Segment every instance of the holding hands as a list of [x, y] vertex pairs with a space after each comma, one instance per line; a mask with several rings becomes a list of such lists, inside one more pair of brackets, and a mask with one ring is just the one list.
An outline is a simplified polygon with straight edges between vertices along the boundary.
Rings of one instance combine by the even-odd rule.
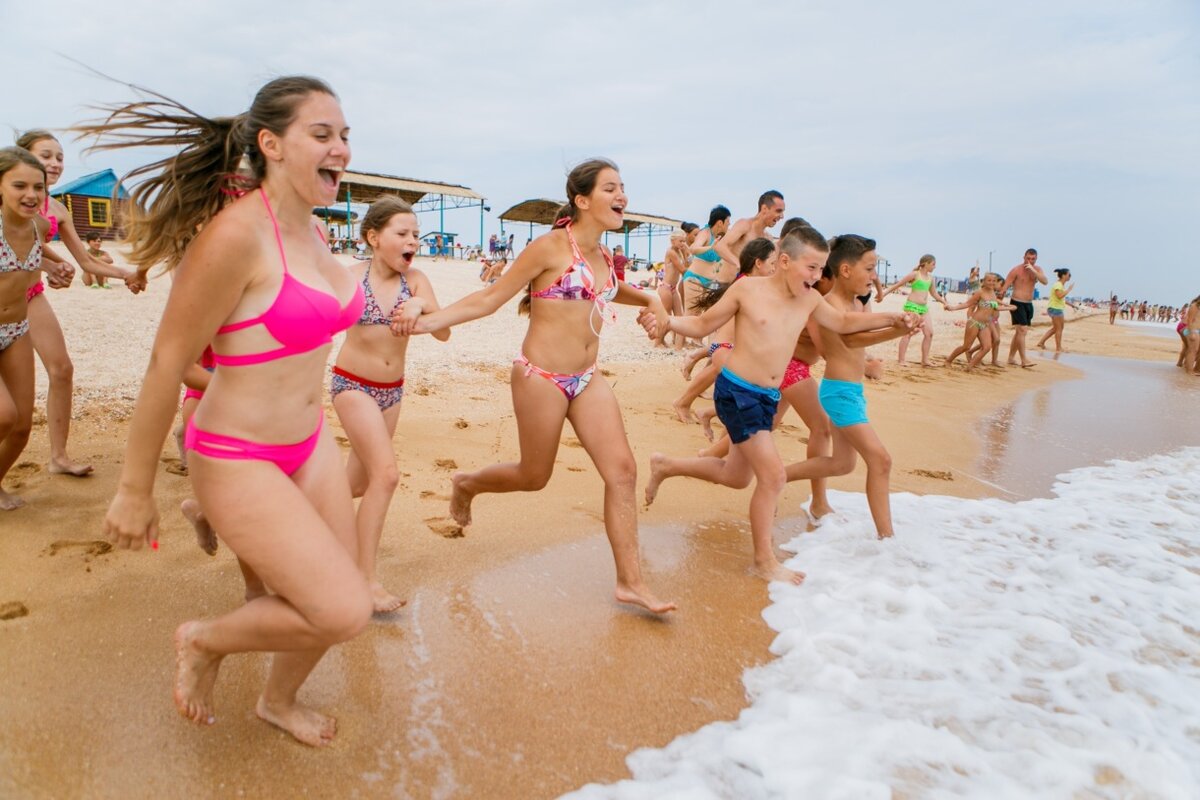
[[393, 316], [390, 328], [394, 336], [410, 336], [415, 334], [428, 333], [428, 330], [422, 330], [418, 323], [425, 310], [423, 298], [413, 297], [403, 302]]

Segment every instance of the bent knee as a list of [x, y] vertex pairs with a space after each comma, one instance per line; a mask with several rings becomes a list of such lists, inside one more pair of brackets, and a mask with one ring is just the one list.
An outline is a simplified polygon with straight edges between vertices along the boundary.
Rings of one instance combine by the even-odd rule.
[[329, 645], [347, 641], [355, 637], [365, 629], [369, 622], [373, 612], [373, 602], [365, 581], [355, 591], [347, 592], [325, 607], [310, 620], [322, 641]]
[[367, 486], [372, 489], [391, 494], [395, 492], [399, 484], [399, 474], [396, 465], [392, 463], [378, 469], [370, 472], [367, 482]]
[[552, 468], [522, 468], [518, 484], [519, 491], [538, 491], [544, 488], [548, 483], [552, 475]]
[[781, 464], [778, 469], [769, 469], [757, 476], [757, 483], [758, 487], [775, 492], [782, 492], [787, 482], [786, 471]]
[[882, 474], [890, 474], [892, 467], [893, 459], [887, 451], [881, 451], [876, 453], [872, 453], [869, 459], [866, 459], [868, 468], [870, 471]]

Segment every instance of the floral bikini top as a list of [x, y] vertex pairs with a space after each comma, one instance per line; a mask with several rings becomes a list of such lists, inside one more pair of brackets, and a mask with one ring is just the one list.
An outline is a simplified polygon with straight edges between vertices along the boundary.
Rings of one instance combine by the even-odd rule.
[[362, 313], [357, 323], [359, 325], [389, 325], [392, 320], [392, 316], [398, 311], [405, 301], [414, 297], [403, 274], [400, 274], [401, 287], [390, 315], [385, 316], [380, 307], [369, 282], [370, 266], [364, 272], [362, 283], [362, 290], [364, 298], [364, 305]]
[[2, 218], [0, 218], [0, 273], [23, 271], [35, 271], [41, 268], [42, 254], [42, 244], [37, 231], [36, 221], [32, 223], [34, 227], [34, 241], [24, 261], [18, 258], [14, 250], [8, 242], [4, 235]]
[[594, 302], [594, 308], [600, 312], [602, 322], [616, 322], [615, 310], [608, 308], [617, 295], [618, 289], [615, 266], [612, 258], [606, 248], [600, 248], [609, 269], [609, 276], [605, 287], [597, 293], [594, 273], [578, 246], [572, 231], [572, 225], [568, 222], [565, 228], [572, 252], [572, 261], [554, 283], [545, 289], [531, 293], [531, 297], [549, 300], [582, 300]]

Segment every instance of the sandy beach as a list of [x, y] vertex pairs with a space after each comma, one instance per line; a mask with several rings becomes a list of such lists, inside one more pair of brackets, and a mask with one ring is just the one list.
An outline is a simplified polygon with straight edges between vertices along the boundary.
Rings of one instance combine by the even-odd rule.
[[[376, 617], [365, 634], [327, 655], [304, 688], [304, 701], [337, 715], [340, 734], [331, 748], [305, 748], [252, 714], [268, 658], [257, 654], [227, 659], [217, 689], [218, 723], [203, 731], [180, 720], [171, 702], [171, 633], [185, 619], [221, 613], [241, 601], [237, 565], [226, 547], [213, 558], [202, 554], [177, 507], [190, 492], [171, 440], [165, 444], [156, 492], [162, 517], [162, 548], [156, 552], [115, 552], [100, 538], [100, 524], [118, 475], [130, 415], [170, 280], [158, 277], [143, 296], [74, 286], [50, 294], [75, 362], [76, 398], [70, 453], [96, 467], [94, 477], [76, 479], [46, 474], [45, 375], [39, 371], [39, 409], [30, 446], [8, 480], [29, 505], [0, 517], [0, 604], [18, 603], [25, 612], [0, 624], [0, 795], [7, 797], [297, 797], [552, 797], [582, 785], [628, 777], [625, 758], [638, 747], [660, 747], [705, 723], [736, 717], [746, 704], [743, 671], [770, 660], [773, 634], [762, 618], [768, 587], [745, 574], [750, 558], [747, 493], [672, 480], [640, 518], [644, 564], [654, 590], [680, 604], [680, 611], [663, 621], [620, 608], [611, 600], [612, 566], [601, 518], [602, 484], [568, 425], [550, 486], [540, 493], [481, 497], [465, 537], [447, 517], [449, 474], [516, 457], [517, 445], [508, 387], [509, 365], [525, 329], [513, 302], [492, 317], [456, 330], [448, 344], [423, 339], [410, 346], [405, 405], [395, 443], [403, 478], [380, 544], [379, 574], [410, 601], [399, 613]], [[978, 373], [895, 364], [895, 343], [874, 349], [888, 362], [885, 377], [866, 388], [873, 422], [894, 458], [892, 491], [979, 499], [995, 492], [973, 476], [980, 451], [978, 420], [1026, 392], [1078, 375], [1071, 367], [1040, 357], [1034, 369], [984, 367]], [[619, 398], [643, 485], [651, 452], [688, 454], [705, 445], [699, 426], [677, 422], [669, 405], [682, 389], [678, 354], [652, 348], [627, 308], [601, 345], [601, 366]], [[1179, 343], [1113, 325], [1100, 313], [1068, 323], [1065, 346], [1072, 352], [1173, 362]], [[479, 287], [476, 264], [422, 261], [444, 304]], [[963, 314], [933, 309], [935, 363], [961, 342]], [[797, 533], [808, 484], [789, 485], [779, 511], [783, 529]], [[786, 461], [803, 459], [806, 430], [793, 415], [776, 438]], [[862, 492], [862, 465], [830, 484], [841, 491]], [[920, 520], [897, 518], [898, 537]], [[880, 308], [899, 308], [905, 298], [893, 295]], [[914, 338], [908, 358], [919, 359], [920, 341]]]

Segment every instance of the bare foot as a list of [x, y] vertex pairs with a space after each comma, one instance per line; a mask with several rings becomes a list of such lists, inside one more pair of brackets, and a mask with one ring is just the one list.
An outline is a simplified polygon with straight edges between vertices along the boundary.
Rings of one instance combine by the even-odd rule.
[[700, 421], [689, 404], [684, 404], [677, 401], [671, 405], [676, 414], [679, 421], [686, 423], [694, 423]]
[[618, 583], [614, 593], [617, 602], [639, 606], [655, 614], [664, 614], [676, 610], [678, 606], [673, 602], [662, 601], [655, 597], [645, 585], [631, 586], [622, 585]]
[[212, 693], [222, 656], [207, 651], [200, 647], [197, 640], [202, 623], [191, 620], [180, 625], [173, 636], [177, 662], [173, 696], [176, 707], [181, 715], [198, 724], [212, 725], [215, 721]]
[[768, 564], [763, 566], [755, 565], [750, 570], [752, 574], [769, 582], [778, 581], [788, 582], [794, 585], [801, 585], [806, 577], [805, 573], [791, 570], [785, 567], [777, 561], [773, 560]]
[[695, 365], [699, 362], [700, 358], [694, 358], [692, 353], [688, 353], [685, 357], [681, 367], [681, 372], [683, 377], [686, 381], [690, 381]]
[[702, 410], [699, 415], [699, 420], [705, 436], [709, 442], [714, 442], [714, 433], [712, 427], [712, 420], [716, 415], [716, 410], [714, 408]]
[[890, 532], [877, 532], [877, 539], [881, 540], [885, 539], [892, 538], [894, 534]]
[[389, 613], [397, 610], [406, 605], [407, 601], [388, 592], [377, 580], [370, 584], [375, 613]]
[[217, 553], [219, 545], [217, 537], [214, 531], [204, 515], [197, 500], [190, 498], [182, 501], [180, 509], [183, 514], [193, 526], [199, 548], [211, 557]]
[[660, 453], [655, 453], [651, 455], [650, 463], [651, 473], [645, 489], [645, 504], [647, 508], [653, 503], [662, 480], [666, 477], [663, 473], [663, 464], [666, 458]]
[[465, 528], [471, 524], [471, 504], [473, 497], [461, 486], [466, 477], [466, 473], [455, 473], [452, 477], [452, 490], [449, 507], [449, 513], [458, 525]]
[[1043, 341], [1039, 341], [1036, 346], [1039, 349], [1045, 349], [1045, 342]]
[[0, 490], [0, 510], [14, 510], [25, 505], [25, 502], [19, 496]]
[[1029, 362], [1020, 364], [1021, 368], [1032, 368], [1036, 366], [1036, 363], [1032, 362]]
[[813, 500], [807, 510], [810, 517], [819, 524], [820, 519], [834, 512], [832, 507], [825, 503], [817, 503]]
[[337, 725], [334, 718], [321, 714], [313, 709], [298, 703], [287, 705], [273, 705], [268, 703], [264, 697], [260, 697], [256, 705], [256, 713], [260, 718], [292, 735], [299, 742], [315, 747], [328, 745], [336, 734]]
[[75, 477], [85, 477], [90, 475], [93, 471], [93, 465], [79, 464], [67, 459], [52, 459], [47, 467], [50, 474], [58, 474], [67, 475]]

